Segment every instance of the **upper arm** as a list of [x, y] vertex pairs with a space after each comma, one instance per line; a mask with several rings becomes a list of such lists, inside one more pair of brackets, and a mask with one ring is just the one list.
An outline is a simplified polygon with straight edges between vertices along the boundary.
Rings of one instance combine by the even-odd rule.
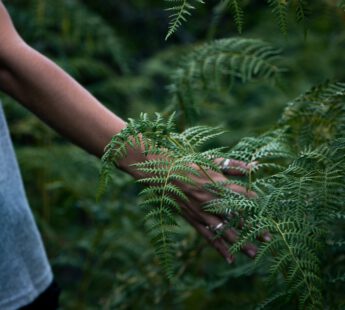
[[11, 18], [6, 9], [2, 1], [0, 0], [0, 66], [6, 59], [7, 55], [10, 55], [11, 51], [20, 42], [22, 41], [13, 24]]

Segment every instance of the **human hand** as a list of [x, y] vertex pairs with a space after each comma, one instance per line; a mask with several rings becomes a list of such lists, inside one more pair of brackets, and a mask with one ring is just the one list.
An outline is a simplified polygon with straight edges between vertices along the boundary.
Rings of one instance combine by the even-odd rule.
[[[213, 215], [203, 210], [201, 206], [216, 198], [213, 194], [205, 190], [204, 185], [211, 182], [210, 177], [214, 183], [219, 183], [227, 181], [225, 175], [236, 176], [244, 175], [244, 171], [248, 170], [252, 167], [253, 163], [247, 164], [241, 161], [233, 160], [226, 160], [219, 158], [214, 161], [219, 165], [223, 162], [227, 165], [222, 167], [223, 174], [210, 170], [207, 171], [207, 176], [201, 173], [199, 177], [193, 176], [196, 185], [178, 184], [190, 200], [188, 204], [181, 202], [181, 214], [207, 241], [225, 258], [228, 263], [234, 262], [234, 257], [229, 253], [228, 249], [230, 245], [236, 242], [238, 238], [238, 234], [235, 228], [229, 228], [224, 224], [227, 221], [225, 217]], [[233, 192], [241, 194], [249, 198], [255, 198], [256, 194], [239, 185], [233, 184], [227, 185]], [[242, 247], [242, 252], [251, 258], [255, 257], [258, 248], [253, 244], [247, 244]], [[263, 234], [263, 241], [269, 241], [269, 234]]]
[[[255, 198], [256, 194], [237, 184], [230, 184], [226, 176], [242, 176], [255, 165], [255, 162], [247, 164], [241, 161], [235, 160], [226, 160], [223, 158], [218, 158], [214, 160], [216, 165], [221, 166], [222, 173], [217, 172], [210, 169], [206, 171], [201, 169], [195, 164], [191, 164], [192, 168], [200, 172], [198, 176], [194, 175], [188, 175], [187, 177], [193, 180], [193, 184], [176, 181], [174, 183], [186, 196], [188, 202], [182, 200], [177, 197], [174, 197], [177, 201], [180, 207], [182, 217], [194, 227], [229, 263], [233, 262], [234, 258], [229, 252], [229, 246], [238, 240], [238, 233], [235, 227], [231, 228], [225, 224], [231, 215], [227, 214], [223, 216], [214, 215], [203, 210], [203, 206], [217, 197], [212, 192], [205, 190], [205, 185], [212, 183], [220, 184], [221, 183], [228, 183], [227, 187], [234, 192], [245, 196], [249, 198]], [[150, 177], [155, 176], [144, 173], [137, 169], [134, 163], [138, 163], [147, 161], [154, 161], [160, 158], [166, 158], [161, 155], [151, 155], [147, 157], [143, 156], [143, 153], [135, 149], [129, 149], [127, 156], [119, 162], [119, 167], [132, 175], [135, 179], [142, 180], [149, 180], [145, 184], [150, 186]], [[256, 255], [257, 249], [254, 244], [247, 244], [242, 247], [243, 253], [252, 258]], [[263, 233], [260, 241], [269, 241], [271, 236], [267, 233]]]
[[[229, 218], [235, 213], [215, 215], [206, 211], [205, 205], [219, 197], [213, 192], [207, 189], [209, 184], [218, 186], [224, 184], [224, 187], [234, 192], [249, 198], [255, 198], [256, 194], [237, 184], [232, 184], [225, 175], [243, 175], [252, 168], [255, 163], [247, 164], [241, 161], [219, 158], [217, 151], [210, 150], [198, 155], [190, 145], [195, 142], [195, 132], [191, 138], [183, 136], [169, 136], [163, 139], [164, 147], [149, 147], [154, 143], [139, 132], [137, 138], [133, 138], [133, 133], [138, 129], [131, 124], [112, 141], [107, 148], [103, 159], [104, 163], [111, 163], [110, 159], [118, 158], [116, 162], [118, 167], [130, 174], [141, 183], [148, 186], [144, 191], [146, 195], [151, 195], [145, 205], [153, 208], [157, 207], [161, 208], [165, 201], [171, 207], [176, 208], [183, 217], [230, 263], [234, 260], [229, 251], [229, 246], [238, 240], [237, 228], [243, 226], [242, 218], [236, 226], [230, 228]], [[254, 244], [245, 244], [241, 250], [249, 257], [255, 257], [257, 250]], [[266, 232], [260, 239], [264, 241], [269, 241], [270, 236]], [[127, 149], [125, 153], [117, 150]], [[157, 128], [158, 124], [153, 124], [153, 128]], [[151, 129], [148, 134], [155, 134]], [[130, 148], [127, 141], [131, 141]], [[144, 119], [147, 127], [147, 119]]]

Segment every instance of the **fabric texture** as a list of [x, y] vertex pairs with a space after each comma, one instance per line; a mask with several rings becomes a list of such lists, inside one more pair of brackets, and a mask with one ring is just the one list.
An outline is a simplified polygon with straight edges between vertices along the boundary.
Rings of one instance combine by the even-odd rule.
[[0, 310], [10, 310], [17, 309], [30, 303], [40, 295], [49, 285], [53, 281], [52, 273], [39, 232], [28, 204], [23, 186], [21, 177], [5, 119], [2, 107], [0, 102]]

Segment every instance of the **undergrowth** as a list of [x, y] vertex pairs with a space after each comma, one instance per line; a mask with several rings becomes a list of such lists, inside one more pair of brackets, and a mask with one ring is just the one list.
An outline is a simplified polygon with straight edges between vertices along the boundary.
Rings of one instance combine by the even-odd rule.
[[334, 218], [342, 219], [344, 214], [345, 188], [344, 184], [345, 168], [344, 112], [345, 84], [327, 82], [312, 89], [288, 104], [276, 128], [260, 136], [245, 138], [227, 152], [223, 148], [199, 149], [210, 139], [222, 133], [219, 129], [202, 126], [191, 127], [180, 133], [175, 129], [173, 114], [167, 120], [158, 114], [152, 119], [143, 113], [138, 120], [130, 119], [126, 128], [120, 134], [116, 135], [106, 149], [103, 159], [104, 168], [102, 178], [106, 179], [109, 168], [125, 156], [128, 148], [143, 149], [144, 154], [152, 159], [134, 165], [146, 176], [138, 181], [147, 185], [141, 192], [144, 197], [141, 206], [145, 215], [145, 221], [157, 255], [167, 276], [173, 280], [176, 261], [174, 253], [174, 240], [178, 230], [176, 216], [179, 212], [179, 201], [189, 202], [187, 197], [176, 181], [193, 185], [192, 177], [210, 169], [220, 171], [212, 160], [218, 157], [224, 157], [259, 163], [250, 171], [246, 181], [228, 180], [245, 186], [258, 194], [258, 199], [250, 199], [233, 192], [222, 184], [211, 182], [205, 188], [218, 196], [204, 207], [207, 212], [221, 215], [234, 215], [245, 220], [239, 239], [229, 250], [234, 254], [240, 251], [243, 245], [249, 242], [255, 242], [263, 232], [268, 231], [272, 234], [272, 242], [259, 244], [259, 251], [254, 263], [267, 269], [268, 279], [275, 289], [259, 307], [264, 307], [270, 304], [294, 304], [297, 297], [299, 309], [323, 309], [325, 294], [327, 281], [340, 281], [344, 277], [338, 275], [328, 280], [322, 269], [322, 263], [326, 258], [324, 253], [344, 244], [342, 237], [333, 235]]

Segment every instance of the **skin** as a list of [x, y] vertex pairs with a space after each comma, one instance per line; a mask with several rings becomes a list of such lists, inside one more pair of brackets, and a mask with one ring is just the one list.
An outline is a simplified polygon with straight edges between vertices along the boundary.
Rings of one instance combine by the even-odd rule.
[[[12, 97], [35, 114], [42, 120], [61, 134], [90, 153], [100, 157], [103, 153], [105, 147], [112, 137], [126, 127], [126, 123], [120, 118], [105, 107], [75, 80], [50, 60], [30, 47], [18, 34], [4, 5], [0, 0], [0, 89]], [[202, 205], [215, 198], [212, 194], [204, 190], [202, 186], [210, 180], [203, 175], [195, 179], [199, 186], [193, 187], [185, 185], [180, 185], [190, 200], [189, 205], [181, 203], [181, 215], [230, 263], [235, 259], [228, 253], [228, 246], [236, 241], [237, 233], [235, 229], [227, 229], [222, 236], [215, 239], [215, 235], [208, 227], [223, 222], [223, 218], [206, 213], [201, 209]], [[131, 164], [147, 160], [140, 150], [131, 150], [127, 157], [119, 163], [119, 168], [125, 171], [137, 179], [143, 177]], [[243, 162], [232, 160], [226, 174], [233, 175], [238, 175], [237, 166], [248, 170], [249, 166]], [[248, 192], [242, 187], [234, 184], [228, 186], [234, 191], [249, 196], [254, 197], [256, 193]], [[249, 244], [243, 248], [243, 252], [250, 257], [254, 257], [256, 253], [256, 246]], [[221, 182], [226, 180], [225, 175], [211, 171], [207, 172], [215, 182]], [[216, 159], [218, 164], [224, 159]]]

